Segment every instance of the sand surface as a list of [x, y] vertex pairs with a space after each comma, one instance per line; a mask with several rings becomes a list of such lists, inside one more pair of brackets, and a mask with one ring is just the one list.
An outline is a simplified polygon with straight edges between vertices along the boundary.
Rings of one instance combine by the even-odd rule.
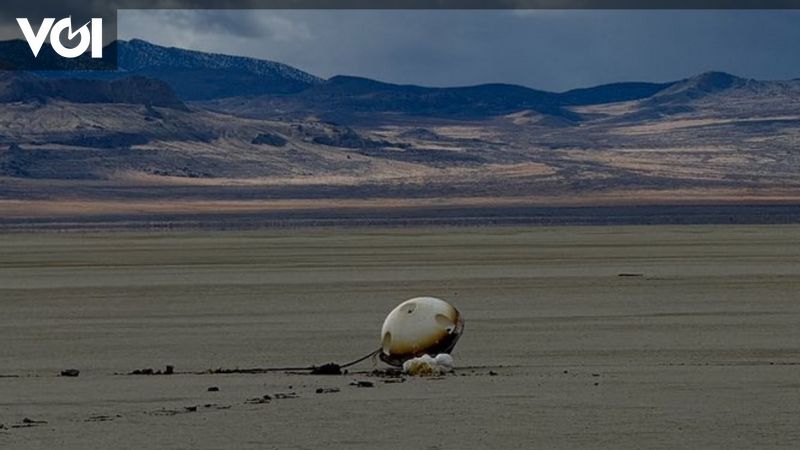
[[[685, 226], [655, 227], [368, 229], [318, 229], [251, 232], [0, 235], [0, 449], [157, 449], [596, 448], [797, 448], [800, 428], [800, 226]], [[170, 364], [179, 372], [321, 363], [353, 359], [378, 347], [381, 320], [398, 302], [416, 295], [436, 295], [452, 301], [466, 317], [466, 331], [455, 352], [457, 373], [438, 379], [410, 378], [402, 382], [369, 374], [374, 365], [367, 361], [345, 376], [316, 376], [282, 373], [261, 374], [138, 376], [113, 374]], [[58, 377], [61, 369], [80, 369], [78, 378]], [[374, 388], [350, 386], [353, 380], [373, 381]], [[338, 392], [316, 393], [317, 388], [337, 388]], [[247, 403], [268, 394], [270, 402]]]

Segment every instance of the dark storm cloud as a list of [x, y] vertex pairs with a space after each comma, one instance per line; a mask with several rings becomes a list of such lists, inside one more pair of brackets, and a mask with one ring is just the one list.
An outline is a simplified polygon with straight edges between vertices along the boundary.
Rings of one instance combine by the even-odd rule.
[[119, 35], [123, 38], [144, 38], [160, 44], [279, 60], [324, 77], [340, 74], [360, 75], [392, 82], [450, 86], [490, 82], [507, 82], [554, 90], [626, 80], [662, 81], [680, 79], [706, 70], [723, 70], [751, 78], [782, 79], [800, 77], [800, 58], [796, 57], [796, 42], [800, 42], [800, 11], [555, 11], [529, 10], [521, 11], [249, 11], [245, 12], [193, 11], [121, 11]]
[[110, 16], [119, 9], [250, 9], [256, 8], [269, 9], [604, 9], [800, 9], [800, 0], [649, 0], [645, 2], [638, 0], [384, 0], [380, 1], [370, 0], [34, 0], [5, 0], [0, 7], [0, 19], [20, 17], [50, 17], [68, 15], [85, 17]]
[[649, 0], [645, 2], [638, 0], [383, 0], [379, 1], [371, 0], [33, 0], [5, 0], [0, 7], [0, 38], [19, 37], [15, 30], [15, 17], [35, 18], [72, 16], [78, 18], [102, 17], [113, 23], [117, 10], [128, 9], [300, 9], [796, 9], [800, 8], [800, 0]]
[[266, 26], [253, 15], [244, 14], [240, 11], [226, 10], [218, 10], [211, 14], [195, 14], [190, 11], [184, 10], [170, 11], [161, 12], [162, 22], [167, 22], [173, 27], [181, 29], [192, 29], [201, 30], [205, 33], [238, 37], [255, 38], [271, 37], [273, 32], [272, 28]]
[[438, 8], [443, 9], [592, 9], [606, 8], [617, 9], [771, 9], [799, 8], [800, 4], [799, 0], [649, 0], [645, 2], [638, 0], [383, 0], [378, 2], [371, 0], [173, 0], [6, 0], [0, 9], [0, 17], [24, 12], [33, 15], [45, 15], [55, 10], [70, 10], [76, 13], [85, 13], [121, 9], [242, 9], [250, 8], [279, 9], [302, 9], [403, 9], [407, 8], [428, 9]]

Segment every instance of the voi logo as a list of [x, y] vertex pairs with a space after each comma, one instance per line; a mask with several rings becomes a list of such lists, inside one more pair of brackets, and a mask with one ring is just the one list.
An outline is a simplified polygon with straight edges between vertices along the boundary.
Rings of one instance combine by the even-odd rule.
[[[94, 18], [76, 30], [73, 30], [71, 17], [67, 17], [56, 22], [55, 18], [45, 18], [38, 31], [34, 32], [28, 18], [16, 18], [19, 26], [35, 57], [37, 57], [49, 33], [51, 46], [56, 53], [65, 58], [75, 58], [85, 53], [91, 46], [91, 58], [102, 58], [102, 18]], [[67, 38], [69, 42], [79, 35], [78, 44], [73, 47], [66, 47], [61, 40], [61, 33], [67, 29]]]

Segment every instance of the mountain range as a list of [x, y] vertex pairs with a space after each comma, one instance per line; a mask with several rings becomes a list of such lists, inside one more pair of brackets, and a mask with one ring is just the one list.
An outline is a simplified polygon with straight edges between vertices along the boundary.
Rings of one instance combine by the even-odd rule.
[[[648, 97], [670, 86], [673, 83], [618, 83], [559, 93], [547, 92], [516, 85], [494, 84], [448, 88], [436, 88], [385, 83], [361, 77], [337, 76], [325, 80], [284, 64], [251, 58], [209, 53], [155, 45], [135, 38], [129, 41], [116, 41], [106, 47], [105, 52], [117, 55], [118, 71], [39, 71], [38, 76], [50, 78], [72, 78], [112, 80], [138, 76], [166, 82], [184, 101], [206, 101], [230, 98], [263, 96], [272, 103], [271, 108], [300, 115], [309, 111], [323, 111], [332, 116], [342, 113], [398, 113], [415, 115], [471, 118], [491, 116], [529, 109], [571, 120], [581, 119], [563, 107], [633, 100]], [[12, 55], [12, 60], [27, 56], [27, 44], [20, 40], [0, 42], [0, 55]]]
[[[794, 199], [800, 184], [800, 80], [756, 81], [716, 71], [666, 83], [624, 82], [556, 93], [506, 83], [444, 88], [392, 84], [348, 75], [323, 79], [281, 63], [158, 46], [139, 40], [113, 42], [106, 49], [119, 57], [117, 71], [74, 71], [83, 61], [56, 71], [0, 71], [0, 199], [56, 198], [65, 191], [51, 189], [54, 180], [64, 180], [88, 199], [171, 198], [220, 199], [315, 198], [528, 198], [532, 201], [607, 201], [612, 198], [645, 203], [719, 198], [735, 201], [744, 198]], [[23, 41], [0, 42], [2, 65], [9, 68], [29, 50]]]

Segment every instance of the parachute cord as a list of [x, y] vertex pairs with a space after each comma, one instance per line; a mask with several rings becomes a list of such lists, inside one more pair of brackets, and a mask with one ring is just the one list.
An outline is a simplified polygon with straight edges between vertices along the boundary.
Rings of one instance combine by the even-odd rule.
[[362, 357], [353, 361], [343, 364], [339, 365], [340, 368], [346, 368], [352, 366], [365, 360], [371, 358], [373, 358], [383, 349], [379, 348]]
[[[240, 368], [231, 369], [221, 368], [197, 372], [170, 372], [170, 374], [195, 374], [199, 375], [208, 374], [253, 374], [284, 371], [282, 372], [303, 372], [307, 371], [312, 374], [325, 375], [329, 375], [342, 374], [342, 369], [353, 366], [370, 358], [373, 358], [373, 364], [375, 363], [375, 359], [382, 349], [378, 348], [370, 353], [352, 361], [343, 364], [331, 363], [327, 363], [320, 366], [315, 365], [303, 367], [276, 367], [248, 368], [244, 369]], [[127, 373], [115, 373], [115, 375], [166, 375], [160, 371], [156, 372], [151, 369], [147, 369], [147, 372], [138, 370]]]

